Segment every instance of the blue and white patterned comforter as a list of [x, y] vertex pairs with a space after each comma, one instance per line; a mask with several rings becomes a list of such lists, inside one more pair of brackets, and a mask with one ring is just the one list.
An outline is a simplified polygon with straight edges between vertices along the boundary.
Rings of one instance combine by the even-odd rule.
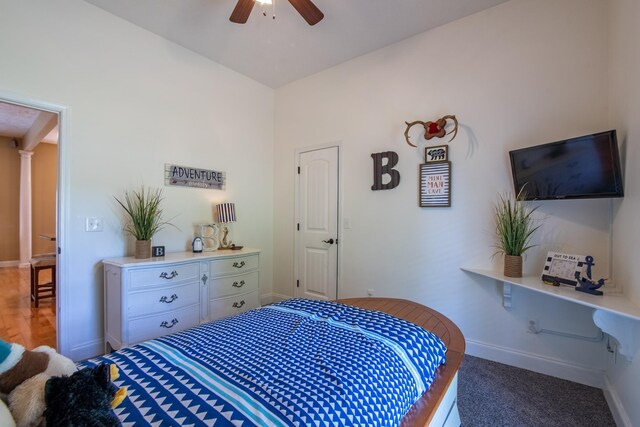
[[293, 299], [126, 348], [108, 355], [83, 362], [84, 367], [103, 362], [118, 364], [121, 374], [115, 385], [128, 388], [128, 397], [115, 411], [124, 425], [183, 426], [236, 426], [397, 425], [411, 406], [432, 383], [437, 367], [445, 362], [445, 346], [437, 336], [405, 321], [386, 314], [330, 302]]

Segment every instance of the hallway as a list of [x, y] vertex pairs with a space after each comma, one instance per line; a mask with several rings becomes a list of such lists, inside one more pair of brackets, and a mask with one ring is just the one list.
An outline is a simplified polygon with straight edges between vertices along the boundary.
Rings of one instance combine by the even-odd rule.
[[[56, 299], [50, 299], [40, 300], [39, 308], [35, 308], [30, 300], [30, 270], [13, 267], [0, 268], [0, 338], [8, 342], [21, 344], [27, 349], [32, 349], [41, 345], [47, 345], [55, 349], [56, 345]], [[41, 276], [42, 280], [50, 280], [49, 272], [42, 271]]]

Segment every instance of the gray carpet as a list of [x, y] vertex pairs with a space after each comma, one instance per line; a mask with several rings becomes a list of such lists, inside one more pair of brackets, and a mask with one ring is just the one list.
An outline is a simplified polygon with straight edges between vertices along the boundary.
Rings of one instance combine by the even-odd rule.
[[466, 427], [485, 426], [497, 427], [502, 426], [516, 427], [521, 426], [603, 427], [616, 425], [607, 404], [602, 390], [522, 369], [466, 355], [459, 372], [458, 403], [462, 426]]

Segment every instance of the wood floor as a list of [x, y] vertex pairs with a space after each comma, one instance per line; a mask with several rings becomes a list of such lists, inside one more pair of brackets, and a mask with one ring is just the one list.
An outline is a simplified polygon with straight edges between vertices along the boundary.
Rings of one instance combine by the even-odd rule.
[[[41, 345], [47, 345], [56, 349], [56, 309], [55, 299], [47, 299], [39, 301], [39, 307], [35, 308], [30, 299], [30, 270], [13, 267], [0, 268], [0, 338], [8, 342], [21, 344], [29, 350]], [[49, 272], [45, 271], [41, 273], [41, 280], [50, 280]]]

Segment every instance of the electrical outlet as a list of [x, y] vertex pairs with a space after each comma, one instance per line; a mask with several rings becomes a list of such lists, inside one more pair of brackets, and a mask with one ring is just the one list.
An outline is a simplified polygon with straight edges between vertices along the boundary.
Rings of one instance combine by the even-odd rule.
[[530, 333], [539, 334], [540, 332], [538, 319], [529, 319], [528, 323], [528, 327], [527, 332]]
[[367, 291], [366, 292], [368, 297], [373, 297], [375, 292], [373, 289], [367, 289]]

